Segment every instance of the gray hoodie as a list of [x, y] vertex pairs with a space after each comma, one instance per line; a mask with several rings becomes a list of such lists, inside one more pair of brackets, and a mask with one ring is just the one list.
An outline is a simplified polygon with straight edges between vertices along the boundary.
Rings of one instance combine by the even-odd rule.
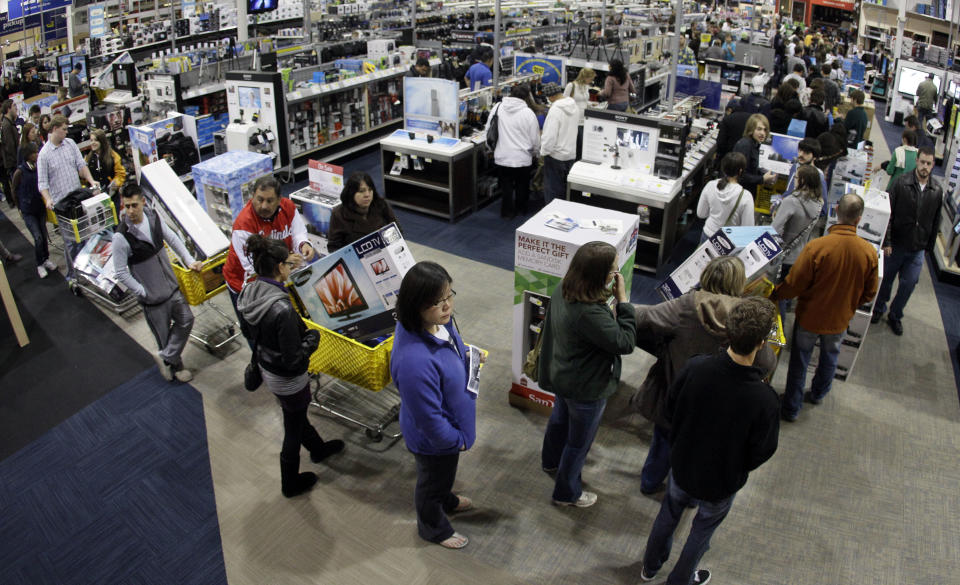
[[253, 326], [257, 326], [274, 302], [287, 297], [283, 290], [271, 283], [259, 280], [254, 280], [243, 287], [237, 301], [237, 310], [245, 320]]
[[812, 230], [806, 233], [800, 240], [795, 240], [820, 214], [823, 203], [821, 199], [813, 200], [803, 197], [797, 197], [803, 193], [796, 192], [784, 198], [773, 220], [772, 226], [782, 238], [784, 245], [791, 245], [783, 260], [783, 264], [790, 265], [795, 263], [805, 245], [810, 238]]

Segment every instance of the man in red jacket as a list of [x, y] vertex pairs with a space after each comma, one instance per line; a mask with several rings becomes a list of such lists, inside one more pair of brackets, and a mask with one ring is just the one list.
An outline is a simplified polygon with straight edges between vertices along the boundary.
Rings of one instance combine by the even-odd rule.
[[[828, 235], [815, 239], [806, 245], [784, 281], [772, 292], [771, 300], [798, 298], [785, 392], [781, 405], [781, 417], [790, 423], [796, 420], [804, 399], [817, 405], [830, 390], [837, 363], [842, 338], [858, 306], [870, 301], [878, 290], [878, 255], [872, 245], [857, 235], [857, 227], [864, 208], [863, 200], [857, 194], [848, 194], [841, 198], [838, 209], [838, 224], [831, 227]], [[807, 370], [814, 346], [819, 337], [820, 343], [819, 361], [810, 391], [804, 398], [803, 391]]]
[[[253, 195], [234, 221], [229, 252], [223, 271], [223, 275], [235, 310], [238, 297], [245, 281], [255, 274], [252, 260], [246, 251], [246, 241], [253, 234], [284, 241], [290, 251], [298, 255], [298, 262], [310, 261], [315, 257], [315, 252], [308, 240], [306, 226], [295, 205], [290, 199], [281, 196], [279, 183], [273, 176], [266, 176], [258, 179], [254, 185]], [[237, 312], [242, 331], [249, 341], [245, 322]]]

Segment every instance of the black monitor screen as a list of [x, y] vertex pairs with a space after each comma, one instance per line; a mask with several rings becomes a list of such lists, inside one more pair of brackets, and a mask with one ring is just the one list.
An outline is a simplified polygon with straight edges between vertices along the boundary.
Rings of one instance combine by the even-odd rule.
[[314, 285], [315, 290], [322, 302], [324, 309], [331, 318], [344, 317], [368, 309], [368, 305], [361, 295], [355, 281], [343, 260], [338, 260]]
[[261, 13], [272, 11], [278, 9], [278, 0], [248, 0], [248, 13], [252, 14]]

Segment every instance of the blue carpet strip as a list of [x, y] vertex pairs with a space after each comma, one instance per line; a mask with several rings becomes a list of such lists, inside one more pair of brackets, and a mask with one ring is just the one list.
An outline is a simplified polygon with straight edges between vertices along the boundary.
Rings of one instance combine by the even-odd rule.
[[201, 395], [189, 385], [167, 383], [152, 367], [83, 409], [17, 453], [0, 462], [0, 508], [4, 520], [0, 524], [0, 584], [134, 583], [139, 584], [226, 584], [226, 577], [213, 489]]

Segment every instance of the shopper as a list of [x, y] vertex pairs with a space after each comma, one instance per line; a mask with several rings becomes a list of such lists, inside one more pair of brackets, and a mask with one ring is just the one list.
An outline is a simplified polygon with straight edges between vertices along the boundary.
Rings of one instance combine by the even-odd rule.
[[13, 176], [12, 181], [23, 220], [34, 241], [35, 259], [39, 278], [45, 278], [49, 271], [56, 270], [57, 266], [49, 258], [49, 238], [46, 226], [46, 208], [38, 187], [37, 164], [38, 148], [36, 144], [28, 142], [22, 146], [20, 150], [24, 160]]
[[743, 137], [746, 126], [751, 114], [742, 109], [742, 104], [739, 98], [734, 98], [729, 101], [725, 109], [725, 114], [719, 125], [717, 139], [717, 147], [716, 160], [719, 164], [725, 155], [732, 151], [737, 142]]
[[738, 140], [734, 147], [733, 151], [742, 154], [746, 161], [746, 166], [739, 182], [755, 197], [757, 188], [761, 183], [772, 184], [776, 179], [777, 175], [771, 171], [763, 173], [759, 166], [759, 149], [761, 144], [766, 141], [769, 134], [769, 123], [765, 115], [759, 114], [752, 114], [748, 120], [744, 132], [743, 137]]
[[26, 122], [21, 129], [21, 133], [20, 140], [17, 151], [17, 166], [19, 168], [23, 161], [23, 149], [26, 144], [31, 143], [36, 145], [38, 150], [42, 147], [42, 140], [39, 133], [38, 127], [31, 122]]
[[769, 115], [770, 131], [774, 133], [783, 134], [787, 134], [791, 123], [794, 118], [800, 116], [802, 111], [802, 106], [793, 83], [786, 81], [778, 88], [777, 93], [767, 107], [767, 111]]
[[722, 46], [723, 56], [723, 60], [733, 62], [731, 61], [735, 61], [736, 55], [736, 43], [731, 35], [726, 33], [724, 42]]
[[802, 63], [793, 63], [792, 72], [784, 77], [782, 81], [786, 82], [792, 79], [796, 80], [799, 87], [798, 94], [807, 88], [806, 81], [804, 75], [805, 72]]
[[809, 104], [803, 108], [801, 116], [806, 122], [805, 137], [810, 138], [815, 138], [828, 131], [830, 127], [828, 118], [823, 109], [823, 104], [825, 97], [823, 89], [819, 87], [814, 86], [810, 93]]
[[855, 137], [852, 146], [859, 144], [862, 140], [868, 124], [867, 116], [865, 111], [863, 105], [865, 99], [864, 92], [860, 90], [853, 90], [850, 95], [851, 100], [854, 106], [844, 117], [844, 123], [849, 131], [855, 131]]
[[[779, 277], [781, 282], [785, 279], [808, 241], [819, 218], [824, 205], [824, 191], [822, 185], [822, 172], [810, 163], [799, 166], [793, 178], [794, 186], [789, 195], [785, 195], [774, 215], [772, 226], [782, 239], [784, 251]], [[780, 305], [781, 316], [785, 314], [787, 306], [784, 301]]]
[[939, 227], [943, 196], [943, 187], [930, 175], [934, 164], [934, 153], [927, 146], [919, 150], [914, 172], [901, 175], [888, 188], [891, 213], [883, 243], [884, 263], [883, 279], [871, 320], [872, 324], [879, 322], [887, 308], [895, 278], [899, 277], [897, 293], [891, 305], [887, 320], [888, 324], [896, 335], [903, 335], [902, 317], [903, 312], [917, 282], [924, 263], [924, 251], [932, 252], [935, 246]]
[[912, 173], [916, 167], [917, 157], [919, 152], [916, 145], [917, 139], [916, 133], [908, 129], [902, 133], [901, 140], [901, 145], [894, 149], [891, 158], [883, 169], [891, 176], [885, 189], [889, 192], [897, 178], [902, 175]]
[[95, 129], [90, 132], [90, 141], [91, 151], [86, 155], [85, 161], [93, 177], [112, 198], [117, 208], [121, 209], [119, 204], [120, 198], [119, 193], [126, 179], [126, 170], [122, 163], [121, 157], [111, 146], [104, 131], [100, 129]]
[[[237, 310], [237, 300], [244, 283], [256, 274], [255, 266], [246, 244], [248, 238], [255, 233], [270, 239], [282, 240], [297, 258], [298, 262], [309, 262], [315, 257], [315, 251], [308, 240], [306, 226], [294, 203], [287, 198], [281, 196], [279, 182], [271, 175], [259, 178], [254, 184], [253, 195], [234, 221], [231, 237], [231, 243], [223, 270], [223, 274], [234, 309]], [[241, 314], [237, 311], [242, 332], [250, 344], [252, 338]]]
[[[495, 111], [499, 132], [494, 155], [501, 195], [501, 218], [513, 218], [517, 213], [526, 214], [529, 196], [531, 172], [534, 159], [539, 154], [540, 144], [540, 130], [536, 115], [528, 106], [527, 101], [531, 92], [526, 84], [519, 84], [511, 89], [510, 95], [504, 98]], [[494, 114], [488, 118], [488, 126], [494, 119]]]
[[2, 174], [0, 174], [0, 185], [2, 185], [3, 192], [7, 197], [10, 207], [17, 208], [16, 196], [11, 187], [10, 178], [17, 167], [17, 151], [20, 140], [19, 132], [15, 123], [18, 111], [17, 106], [10, 98], [0, 103], [0, 114], [2, 118], [0, 122], [0, 159], [2, 159]]
[[[797, 188], [797, 172], [799, 168], [808, 165], [814, 166], [815, 161], [821, 156], [822, 151], [818, 140], [814, 138], [804, 138], [799, 142], [797, 159], [792, 166], [783, 196], [785, 198], [792, 194]], [[817, 167], [818, 174], [820, 178], [821, 196], [825, 198], [827, 194], [827, 186], [825, 174]]]
[[692, 48], [688, 46], [687, 37], [685, 36], [680, 36], [678, 40], [678, 64], [696, 67], [697, 65], [697, 61], [696, 56]]
[[556, 198], [565, 199], [567, 176], [576, 158], [578, 134], [578, 121], [579, 111], [574, 98], [564, 97], [559, 86], [553, 83], [544, 84], [543, 92], [551, 104], [544, 125], [541, 140], [540, 153], [544, 161], [544, 198], [547, 203]]
[[823, 65], [821, 68], [821, 77], [823, 82], [824, 98], [824, 108], [827, 113], [832, 113], [834, 108], [840, 103], [840, 88], [836, 82], [829, 78], [830, 73], [832, 69], [830, 65]]
[[468, 388], [469, 353], [452, 318], [456, 293], [452, 288], [452, 278], [442, 266], [425, 260], [414, 265], [403, 278], [397, 297], [397, 323], [391, 357], [391, 374], [401, 397], [399, 420], [407, 448], [415, 455], [417, 473], [417, 481], [414, 495], [419, 536], [423, 539], [451, 549], [459, 549], [468, 545], [468, 538], [453, 529], [446, 515], [473, 509], [470, 498], [452, 493], [461, 451], [471, 449], [476, 438], [476, 394]]
[[767, 75], [755, 75], [750, 84], [751, 90], [749, 94], [742, 99], [742, 109], [750, 113], [761, 113], [765, 115], [769, 114], [771, 106], [771, 101], [764, 96], [764, 91], [765, 85], [768, 79]]
[[244, 286], [237, 303], [238, 309], [247, 324], [254, 343], [254, 353], [264, 384], [277, 398], [282, 410], [284, 434], [280, 456], [281, 492], [288, 499], [310, 490], [318, 479], [313, 472], [300, 472], [300, 445], [307, 449], [313, 462], [318, 463], [345, 449], [342, 440], [324, 441], [308, 419], [308, 409], [311, 401], [310, 378], [308, 371], [309, 358], [318, 346], [320, 338], [319, 331], [308, 329], [292, 305], [284, 284], [300, 261], [299, 257], [291, 252], [284, 241], [254, 234], [246, 239], [246, 246], [258, 278]]
[[405, 77], [431, 77], [431, 66], [428, 58], [423, 57], [419, 57], [406, 73]]
[[608, 72], [605, 81], [603, 90], [598, 94], [598, 98], [607, 101], [607, 110], [624, 112], [628, 109], [630, 101], [630, 94], [635, 93], [636, 89], [630, 76], [623, 62], [618, 59], [612, 59], [608, 65]]
[[775, 322], [776, 309], [769, 300], [755, 297], [742, 300], [728, 313], [726, 331], [730, 345], [726, 350], [690, 359], [670, 387], [666, 415], [671, 425], [670, 473], [664, 498], [648, 538], [640, 575], [642, 581], [651, 581], [670, 556], [674, 533], [686, 508], [694, 504], [698, 509], [682, 551], [666, 582], [673, 585], [702, 584], [710, 580], [710, 570], [697, 568], [714, 532], [730, 511], [736, 493], [745, 485], [749, 473], [771, 458], [778, 447], [777, 395], [769, 385], [762, 381], [763, 372], [753, 364]]
[[578, 108], [578, 122], [581, 126], [584, 121], [584, 113], [588, 106], [590, 99], [590, 90], [596, 77], [595, 71], [588, 67], [584, 67], [579, 72], [575, 80], [567, 84], [563, 93], [564, 97], [573, 98]]
[[80, 76], [83, 67], [78, 63], [73, 66], [68, 80], [69, 98], [77, 97], [83, 94], [83, 83]]
[[929, 146], [932, 150], [935, 146], [934, 142], [926, 132], [923, 125], [915, 115], [911, 115], [904, 118], [904, 129], [913, 131], [916, 135], [916, 142], [915, 146], [918, 148], [925, 146]]
[[493, 49], [488, 46], [481, 46], [478, 59], [467, 71], [464, 79], [468, 90], [475, 90], [492, 85], [492, 68], [494, 57]]
[[[803, 400], [817, 405], [830, 390], [836, 369], [842, 338], [858, 306], [870, 301], [877, 292], [878, 262], [876, 252], [871, 244], [857, 235], [857, 226], [863, 212], [863, 200], [853, 193], [842, 196], [838, 208], [838, 224], [830, 227], [827, 235], [809, 242], [802, 250], [783, 282], [774, 289], [770, 300], [798, 298], [785, 391], [781, 406], [781, 417], [790, 423], [797, 419]], [[807, 370], [813, 349], [818, 340], [820, 345], [818, 362], [810, 392], [804, 397], [803, 392]]]
[[715, 39], [706, 50], [704, 54], [704, 59], [717, 60], [723, 60], [723, 50], [721, 46], [721, 42], [719, 39]]
[[51, 128], [52, 118], [51, 114], [42, 114], [40, 119], [39, 128], [41, 139], [44, 145], [49, 139], [49, 133]]
[[327, 251], [331, 253], [391, 223], [399, 224], [389, 203], [378, 194], [372, 178], [369, 174], [359, 171], [351, 174], [342, 190], [340, 198], [341, 203], [332, 210], [328, 234]]
[[[561, 282], [553, 292], [544, 326], [538, 366], [539, 386], [555, 395], [552, 413], [546, 427], [541, 454], [542, 468], [548, 473], [556, 473], [552, 501], [558, 505], [588, 507], [596, 503], [598, 494], [582, 490], [581, 471], [600, 424], [607, 398], [617, 390], [621, 371], [621, 355], [631, 354], [636, 341], [636, 318], [634, 308], [629, 304], [623, 276], [620, 272], [616, 249], [608, 243], [594, 241], [584, 244], [576, 252]], [[616, 303], [614, 311], [607, 304], [612, 293]]]
[[170, 246], [184, 264], [194, 271], [200, 272], [202, 264], [194, 259], [178, 235], [168, 227], [152, 209], [147, 209], [140, 185], [131, 182], [122, 192], [123, 212], [119, 230], [113, 234], [112, 253], [118, 282], [125, 286], [140, 302], [148, 325], [157, 342], [159, 352], [153, 355], [162, 376], [169, 381], [190, 382], [193, 373], [184, 367], [181, 357], [194, 322], [194, 317], [178, 285], [164, 243]]
[[737, 151], [726, 154], [721, 164], [722, 177], [708, 183], [703, 187], [697, 207], [697, 216], [705, 220], [700, 240], [701, 244], [723, 227], [728, 226], [754, 226], [754, 200], [752, 195], [739, 183], [746, 166], [746, 158]]
[[[740, 301], [745, 282], [745, 273], [742, 261], [734, 256], [720, 256], [709, 262], [700, 276], [700, 288], [669, 301], [655, 305], [636, 307], [638, 347], [656, 348], [654, 355], [658, 360], [650, 369], [633, 400], [641, 414], [654, 424], [653, 436], [641, 473], [640, 492], [649, 495], [662, 491], [670, 468], [669, 422], [666, 417], [668, 390], [687, 361], [695, 355], [714, 353], [728, 345], [726, 325], [729, 313]], [[769, 373], [776, 364], [776, 355], [765, 345], [754, 365]]]
[[917, 86], [917, 100], [915, 108], [915, 114], [922, 122], [925, 125], [928, 119], [932, 117], [937, 117], [937, 103], [939, 91], [936, 84], [933, 82], [934, 74], [930, 72], [927, 77]]
[[[84, 179], [96, 191], [101, 186], [92, 176], [75, 142], [67, 136], [68, 120], [63, 116], [58, 114], [51, 119], [49, 139], [40, 151], [38, 159], [38, 185], [47, 208], [51, 209], [71, 192], [81, 187], [80, 178]], [[82, 248], [85, 242], [77, 242], [64, 238], [64, 253], [66, 265], [68, 285], [73, 286], [73, 259]]]

